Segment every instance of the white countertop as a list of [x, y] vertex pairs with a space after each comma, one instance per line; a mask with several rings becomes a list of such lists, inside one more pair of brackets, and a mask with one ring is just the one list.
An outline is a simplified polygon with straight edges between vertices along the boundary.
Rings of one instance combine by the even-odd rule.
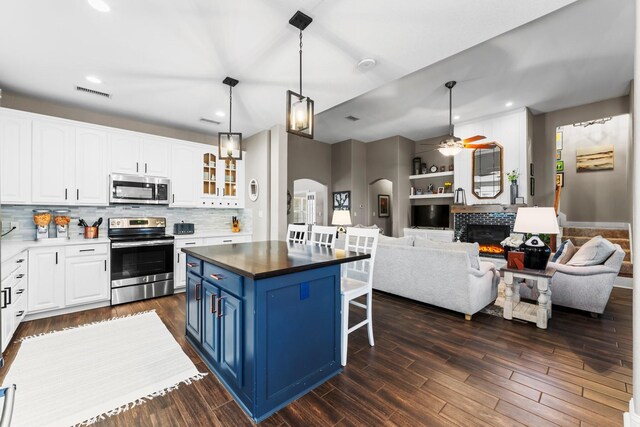
[[50, 238], [37, 241], [35, 240], [28, 240], [24, 241], [20, 240], [4, 240], [0, 241], [0, 257], [2, 262], [27, 249], [42, 247], [75, 245], [98, 244], [109, 244], [110, 240], [105, 237], [94, 239], [72, 238], [74, 239], [59, 238]]
[[193, 234], [183, 234], [181, 235], [173, 234], [175, 239], [194, 239], [201, 238], [218, 237], [239, 236], [243, 236], [252, 235], [252, 232], [244, 232], [242, 231], [235, 233], [229, 230], [230, 231], [198, 231]]

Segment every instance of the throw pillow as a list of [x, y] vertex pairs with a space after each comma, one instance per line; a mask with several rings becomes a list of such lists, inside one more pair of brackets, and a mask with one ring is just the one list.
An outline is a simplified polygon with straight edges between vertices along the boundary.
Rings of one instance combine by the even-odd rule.
[[480, 269], [479, 250], [479, 243], [447, 242], [433, 241], [428, 239], [416, 239], [413, 246], [420, 247], [426, 247], [434, 249], [466, 251], [468, 254], [471, 267], [478, 270]]
[[551, 260], [551, 262], [557, 262], [560, 257], [561, 257], [562, 253], [562, 252], [565, 248], [569, 240], [562, 242], [556, 253], [553, 256]]
[[570, 260], [566, 265], [575, 266], [585, 266], [598, 265], [603, 263], [615, 252], [616, 248], [612, 243], [600, 236], [596, 236], [580, 247], [573, 257]]
[[385, 245], [408, 246], [413, 246], [413, 242], [414, 240], [412, 236], [407, 236], [399, 238], [390, 237], [388, 236], [380, 235], [377, 243]]
[[574, 245], [569, 239], [566, 243], [566, 244], [562, 253], [557, 262], [560, 264], [567, 264], [573, 257], [577, 251], [577, 249]]

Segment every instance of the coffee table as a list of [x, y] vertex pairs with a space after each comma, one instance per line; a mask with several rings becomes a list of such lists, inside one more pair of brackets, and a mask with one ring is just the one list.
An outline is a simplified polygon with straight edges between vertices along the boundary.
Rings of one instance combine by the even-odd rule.
[[[510, 320], [514, 318], [536, 323], [537, 327], [542, 329], [546, 329], [548, 324], [548, 319], [551, 318], [552, 308], [550, 283], [552, 278], [555, 273], [555, 268], [547, 266], [546, 270], [540, 270], [526, 269], [520, 270], [504, 267], [499, 269], [504, 278], [506, 286], [503, 313], [504, 318]], [[529, 279], [535, 281], [539, 295], [536, 304], [529, 303], [520, 301], [519, 282], [514, 283], [514, 279]]]

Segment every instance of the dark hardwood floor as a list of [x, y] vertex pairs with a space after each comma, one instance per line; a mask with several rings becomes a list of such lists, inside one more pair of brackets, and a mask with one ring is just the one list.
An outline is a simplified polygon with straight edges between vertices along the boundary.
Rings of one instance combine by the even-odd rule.
[[[369, 348], [365, 328], [350, 335], [348, 365], [343, 373], [283, 409], [261, 424], [266, 426], [357, 425], [439, 426], [444, 425], [477, 426], [561, 425], [576, 426], [620, 426], [630, 398], [632, 369], [631, 290], [614, 289], [605, 314], [598, 320], [585, 313], [555, 308], [548, 331], [537, 329], [534, 324], [507, 320], [478, 313], [469, 323], [462, 315], [411, 301], [380, 293], [374, 294], [374, 328], [376, 347]], [[211, 373], [202, 380], [97, 424], [105, 426], [240, 426], [253, 424]], [[154, 308], [201, 372], [209, 372], [184, 339], [184, 294], [153, 300], [29, 322], [20, 326], [16, 337], [25, 336]], [[7, 366], [14, 359], [20, 344], [13, 343], [6, 352]]]

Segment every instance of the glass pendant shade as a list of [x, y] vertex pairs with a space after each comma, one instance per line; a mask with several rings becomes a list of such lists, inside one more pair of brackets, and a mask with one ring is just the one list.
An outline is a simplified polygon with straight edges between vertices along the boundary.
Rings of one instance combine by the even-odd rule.
[[223, 132], [219, 132], [218, 137], [219, 159], [227, 159], [242, 160], [242, 133]]
[[287, 132], [295, 134], [304, 137], [313, 139], [314, 133], [314, 101], [307, 97], [302, 96], [288, 89], [287, 94]]
[[458, 146], [445, 146], [447, 147], [442, 147], [438, 148], [438, 151], [442, 154], [446, 156], [454, 156], [461, 152], [462, 148]]

